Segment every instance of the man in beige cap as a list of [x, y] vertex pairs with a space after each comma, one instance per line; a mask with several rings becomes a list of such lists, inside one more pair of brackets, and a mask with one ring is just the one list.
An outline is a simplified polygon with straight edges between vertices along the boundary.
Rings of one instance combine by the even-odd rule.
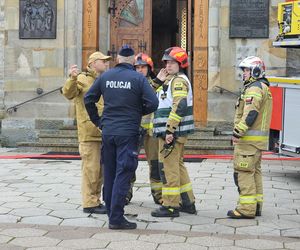
[[[82, 161], [81, 174], [82, 174], [81, 187], [83, 212], [89, 213], [106, 214], [106, 207], [100, 202], [102, 183], [102, 173], [100, 163], [101, 133], [100, 129], [95, 126], [90, 120], [89, 116], [85, 108], [84, 101], [84, 96], [95, 80], [100, 74], [108, 69], [109, 65], [110, 56], [107, 56], [98, 51], [93, 53], [89, 57], [86, 72], [79, 73], [77, 65], [72, 65], [69, 71], [69, 76], [62, 89], [62, 93], [68, 100], [74, 100], [76, 111], [77, 126], [78, 130], [79, 150]], [[103, 108], [103, 99], [101, 98], [97, 104], [99, 115], [101, 115]]]

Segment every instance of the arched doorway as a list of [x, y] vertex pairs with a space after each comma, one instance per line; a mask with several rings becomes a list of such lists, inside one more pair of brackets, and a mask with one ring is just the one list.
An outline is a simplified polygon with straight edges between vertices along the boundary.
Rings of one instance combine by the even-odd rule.
[[[132, 45], [136, 52], [146, 52], [152, 56], [157, 68], [161, 68], [161, 57], [164, 49], [175, 45], [183, 47], [188, 51], [190, 59], [189, 76], [193, 83], [194, 95], [194, 115], [197, 126], [206, 126], [207, 120], [207, 99], [208, 77], [208, 14], [209, 0], [110, 0], [110, 32], [106, 35], [110, 36], [109, 52], [112, 56], [116, 56], [118, 50], [122, 44], [128, 43]], [[83, 32], [83, 65], [85, 65], [86, 59], [88, 54], [98, 49], [99, 39], [98, 35], [99, 25], [99, 18], [98, 14], [99, 6], [99, 0], [83, 0], [83, 27], [87, 27]]]

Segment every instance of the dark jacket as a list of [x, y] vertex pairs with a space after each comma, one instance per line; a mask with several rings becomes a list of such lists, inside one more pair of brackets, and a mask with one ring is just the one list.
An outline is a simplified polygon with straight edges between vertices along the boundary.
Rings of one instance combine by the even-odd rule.
[[[85, 105], [92, 122], [102, 130], [103, 135], [118, 135], [129, 136], [138, 134], [140, 124], [142, 115], [148, 114], [155, 111], [158, 106], [158, 100], [153, 90], [144, 76], [136, 71], [132, 65], [126, 63], [122, 63], [100, 75], [86, 94], [84, 98]], [[95, 103], [97, 103], [102, 94], [103, 95], [104, 103], [104, 110], [101, 118], [99, 116]]]

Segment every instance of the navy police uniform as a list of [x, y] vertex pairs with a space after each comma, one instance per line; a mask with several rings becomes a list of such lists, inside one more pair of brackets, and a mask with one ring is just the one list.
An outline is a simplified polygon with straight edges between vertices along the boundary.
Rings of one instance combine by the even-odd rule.
[[[92, 122], [102, 130], [102, 160], [104, 167], [104, 198], [107, 208], [110, 225], [122, 225], [126, 220], [124, 217], [124, 208], [126, 196], [130, 187], [130, 180], [134, 174], [138, 164], [138, 154], [137, 150], [138, 144], [138, 134], [142, 115], [148, 114], [156, 110], [158, 105], [158, 100], [148, 82], [146, 78], [141, 74], [135, 71], [133, 65], [126, 63], [121, 63], [102, 74], [94, 83], [84, 98], [86, 108]], [[102, 116], [99, 117], [95, 103], [99, 100], [100, 96], [103, 96], [104, 102], [104, 110]]]

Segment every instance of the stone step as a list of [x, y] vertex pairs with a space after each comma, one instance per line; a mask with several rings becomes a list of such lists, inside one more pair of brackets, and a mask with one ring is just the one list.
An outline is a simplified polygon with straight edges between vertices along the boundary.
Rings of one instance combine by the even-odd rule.
[[189, 136], [214, 136], [216, 131], [215, 128], [211, 127], [207, 127], [205, 128], [196, 128], [193, 134]]
[[20, 142], [16, 145], [18, 146], [18, 151], [25, 152], [45, 152], [43, 153], [52, 152], [63, 152], [61, 153], [68, 152], [78, 152], [78, 143], [49, 143], [31, 142]]
[[195, 145], [202, 146], [200, 145], [210, 146], [214, 146], [212, 145], [219, 146], [231, 146], [231, 136], [204, 136], [196, 137], [193, 135], [191, 135], [188, 139], [188, 140], [187, 144], [191, 145]]
[[201, 155], [208, 154], [213, 155], [222, 154], [233, 154], [233, 147], [231, 146], [213, 146], [205, 145], [199, 146], [186, 144], [185, 147], [184, 151], [185, 155]]
[[51, 134], [40, 134], [39, 137], [39, 142], [42, 143], [77, 143], [78, 145], [78, 138], [77, 134], [68, 135], [62, 134], [63, 135]]
[[58, 136], [62, 135], [67, 136], [72, 136], [70, 137], [76, 136], [77, 138], [77, 130], [75, 129], [66, 129], [54, 130], [50, 129], [52, 130], [40, 130], [39, 134], [40, 138], [41, 136], [44, 137], [45, 137], [49, 135], [55, 136], [54, 135]]
[[[54, 143], [26, 142], [22, 142], [18, 143], [18, 151], [23, 152], [41, 152], [45, 153], [50, 152], [78, 152], [78, 144], [76, 143]], [[185, 154], [232, 154], [233, 150], [233, 146], [229, 146], [197, 145], [192, 145], [188, 144], [186, 145], [185, 146]], [[143, 149], [139, 152], [144, 155], [144, 150]]]

